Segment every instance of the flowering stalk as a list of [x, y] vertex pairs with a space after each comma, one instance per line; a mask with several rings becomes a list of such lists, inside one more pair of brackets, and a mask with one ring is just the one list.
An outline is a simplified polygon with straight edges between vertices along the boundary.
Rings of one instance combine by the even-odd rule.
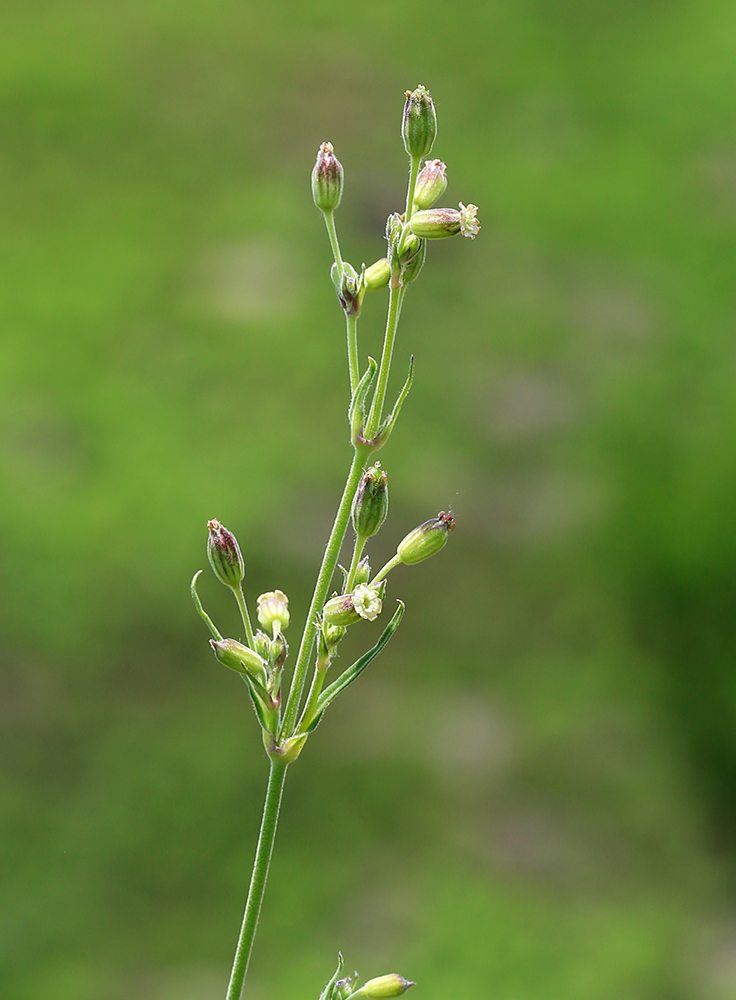
[[[405, 611], [401, 601], [377, 642], [325, 688], [327, 674], [345, 632], [381, 615], [386, 597], [386, 576], [398, 564], [413, 565], [440, 551], [454, 527], [452, 515], [444, 512], [415, 529], [398, 544], [396, 555], [370, 580], [371, 569], [364, 548], [384, 523], [388, 510], [387, 476], [379, 461], [367, 469], [368, 458], [388, 440], [413, 381], [413, 365], [390, 413], [383, 416], [399, 320], [407, 287], [420, 275], [426, 256], [427, 241], [462, 233], [473, 238], [479, 230], [475, 205], [456, 210], [431, 207], [446, 189], [446, 166], [438, 159], [422, 164], [432, 149], [438, 127], [430, 93], [422, 86], [406, 94], [401, 133], [410, 162], [404, 214], [391, 214], [386, 225], [387, 257], [358, 270], [342, 257], [334, 216], [343, 194], [344, 172], [330, 142], [321, 144], [311, 178], [314, 203], [323, 214], [334, 261], [330, 274], [346, 321], [350, 402], [348, 419], [353, 458], [316, 581], [285, 702], [282, 698], [282, 675], [289, 648], [284, 634], [290, 623], [289, 600], [281, 590], [263, 592], [257, 599], [258, 630], [254, 635], [244, 589], [245, 565], [236, 537], [216, 520], [209, 521], [208, 557], [217, 578], [232, 591], [242, 617], [246, 643], [222, 636], [203, 608], [196, 589], [199, 572], [190, 585], [194, 602], [212, 637], [210, 641], [217, 659], [243, 679], [261, 731], [270, 772], [252, 875], [226, 999], [241, 998], [266, 884], [286, 774], [332, 701], [359, 676], [390, 640]], [[387, 317], [380, 364], [369, 358], [363, 374], [360, 370], [358, 322], [366, 292], [374, 292], [389, 286]], [[343, 976], [342, 958], [319, 1000], [346, 1000], [350, 997], [391, 998], [401, 995], [414, 984], [395, 973], [373, 978], [359, 988], [356, 976]], [[343, 571], [343, 590], [328, 597], [338, 560], [351, 520], [355, 536], [350, 568]], [[303, 699], [310, 663], [316, 647], [315, 663], [308, 695]]]

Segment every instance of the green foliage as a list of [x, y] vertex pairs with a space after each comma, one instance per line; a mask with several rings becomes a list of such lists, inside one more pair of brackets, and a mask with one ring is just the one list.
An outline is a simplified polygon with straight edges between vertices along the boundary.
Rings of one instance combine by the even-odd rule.
[[[469, 190], [485, 212], [482, 240], [437, 242], [403, 314], [396, 371], [419, 345], [417, 383], [380, 458], [391, 476], [392, 517], [375, 541], [375, 566], [430, 509], [452, 508], [459, 522], [451, 550], [400, 578], [406, 620], [383, 655], [322, 722], [308, 763], [296, 762], [253, 971], [253, 990], [275, 999], [318, 995], [338, 946], [357, 969], [400, 968], [418, 982], [416, 997], [514, 1000], [729, 996], [727, 937], [736, 769], [733, 597], [736, 592], [736, 408], [733, 315], [735, 14], [722, 0], [680, 2], [369, 5], [336, 21], [325, 5], [281, 2], [257, 9], [232, 0], [15, 4], [0, 13], [0, 476], [2, 682], [3, 1000], [209, 999], [222, 995], [260, 812], [265, 763], [243, 683], [216, 665], [185, 587], [202, 560], [205, 521], [220, 516], [239, 536], [250, 597], [279, 585], [290, 595], [293, 622], [304, 620], [312, 567], [322, 550], [346, 463], [343, 327], [328, 277], [331, 258], [306, 180], [319, 140], [337, 136], [348, 179], [340, 233], [350, 259], [382, 257], [381, 220], [399, 205], [407, 177], [396, 125], [403, 90], [420, 79], [431, 86], [443, 123], [433, 153], [450, 159], [448, 199]], [[240, 626], [224, 590], [210, 580], [201, 585], [203, 604], [232, 636]], [[366, 297], [361, 323], [375, 356], [380, 335], [379, 290]], [[401, 60], [386, 41], [387, 23], [400, 39], [426, 32]], [[365, 650], [349, 633], [333, 676]]]

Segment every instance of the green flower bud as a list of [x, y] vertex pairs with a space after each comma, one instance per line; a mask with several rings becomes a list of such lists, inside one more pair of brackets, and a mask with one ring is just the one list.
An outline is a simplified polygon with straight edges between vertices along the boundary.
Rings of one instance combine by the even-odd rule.
[[342, 273], [336, 264], [332, 264], [331, 275], [341, 305], [347, 316], [359, 316], [365, 291], [364, 275], [358, 275], [352, 265], [344, 261]]
[[323, 620], [326, 625], [346, 627], [363, 619], [374, 621], [382, 610], [382, 599], [385, 592], [385, 580], [378, 587], [371, 587], [365, 584], [359, 584], [351, 594], [336, 596], [329, 600], [323, 608]]
[[429, 239], [437, 239], [456, 235], [460, 233], [470, 239], [474, 239], [480, 230], [480, 225], [477, 220], [477, 207], [473, 205], [465, 206], [460, 202], [460, 210], [446, 208], [430, 209], [413, 213], [409, 225], [411, 232], [422, 238]]
[[447, 186], [446, 165], [438, 159], [428, 160], [418, 174], [414, 195], [414, 204], [417, 209], [424, 210], [431, 208], [444, 193]]
[[355, 575], [354, 581], [355, 585], [368, 583], [371, 577], [371, 569], [368, 556], [364, 556], [358, 564]]
[[417, 278], [424, 265], [426, 257], [426, 241], [421, 239], [418, 251], [401, 267], [400, 278], [402, 286], [405, 286]]
[[412, 565], [418, 563], [440, 551], [446, 543], [449, 533], [455, 529], [455, 520], [451, 513], [441, 511], [436, 518], [427, 521], [409, 533], [398, 546], [397, 551], [400, 561], [406, 565]]
[[288, 652], [288, 645], [282, 633], [278, 632], [270, 644], [269, 651], [269, 660], [275, 670], [281, 670], [285, 662]]
[[330, 625], [323, 621], [321, 633], [321, 641], [324, 647], [324, 655], [331, 659], [339, 643], [344, 636], [346, 631], [344, 627]]
[[351, 997], [366, 997], [372, 1000], [388, 1000], [403, 995], [408, 989], [416, 984], [397, 974], [390, 974], [369, 980], [359, 989]]
[[333, 996], [334, 1000], [346, 1000], [352, 995], [358, 977], [356, 973], [352, 976], [346, 977], [337, 981], [334, 986], [333, 991]]
[[312, 191], [315, 205], [323, 212], [335, 211], [341, 202], [344, 175], [342, 166], [335, 156], [332, 144], [328, 142], [322, 142], [318, 152], [316, 162], [311, 175]]
[[257, 599], [257, 614], [258, 620], [263, 629], [274, 634], [287, 628], [289, 623], [290, 617], [288, 609], [288, 599], [283, 592], [278, 590], [261, 594]]
[[411, 232], [407, 232], [405, 236], [403, 237], [399, 246], [399, 262], [404, 265], [410, 262], [417, 254], [420, 251], [422, 244], [421, 240]]
[[214, 518], [208, 522], [208, 559], [218, 579], [225, 585], [234, 589], [240, 585], [245, 576], [245, 565], [235, 536], [225, 528]]
[[234, 639], [226, 639], [219, 641], [211, 639], [210, 644], [219, 661], [229, 668], [239, 673], [247, 673], [254, 678], [260, 681], [264, 679], [266, 671], [266, 665], [262, 658], [255, 652]]
[[390, 266], [387, 258], [382, 258], [366, 269], [364, 279], [366, 289], [371, 291], [379, 289], [388, 284], [391, 272]]
[[255, 633], [254, 639], [255, 649], [258, 654], [262, 659], [267, 660], [269, 659], [270, 649], [270, 640], [267, 634], [259, 629]]
[[435, 110], [430, 94], [421, 84], [414, 92], [407, 91], [402, 121], [402, 137], [406, 151], [411, 157], [420, 158], [428, 155], [431, 150], [437, 131], [437, 122]]
[[385, 520], [388, 510], [388, 497], [387, 474], [382, 468], [379, 461], [365, 471], [360, 481], [355, 497], [352, 510], [352, 519], [355, 532], [359, 537], [367, 538], [376, 534]]

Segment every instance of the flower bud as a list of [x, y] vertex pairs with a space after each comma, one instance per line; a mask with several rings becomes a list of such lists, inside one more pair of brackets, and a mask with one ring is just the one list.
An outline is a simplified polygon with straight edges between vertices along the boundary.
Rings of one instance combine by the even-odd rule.
[[333, 655], [339, 643], [344, 636], [346, 631], [344, 627], [330, 625], [323, 621], [321, 633], [321, 641], [324, 646], [324, 653], [329, 659]]
[[388, 510], [388, 497], [387, 474], [382, 468], [379, 461], [365, 471], [360, 481], [355, 497], [352, 510], [352, 521], [357, 537], [368, 538], [376, 534], [385, 520]]
[[234, 589], [240, 585], [245, 576], [245, 565], [235, 536], [225, 528], [214, 518], [208, 522], [208, 559], [218, 579], [225, 585]]
[[384, 580], [380, 585], [374, 588], [362, 583], [356, 586], [353, 593], [334, 597], [327, 602], [323, 610], [323, 619], [326, 625], [345, 627], [364, 619], [372, 621], [379, 615], [382, 609], [382, 598], [385, 591]]
[[355, 997], [366, 997], [372, 1000], [388, 1000], [403, 995], [408, 989], [416, 984], [397, 974], [389, 974], [369, 980], [351, 996]]
[[290, 617], [288, 609], [288, 599], [283, 592], [278, 590], [261, 594], [257, 599], [257, 615], [259, 623], [265, 631], [274, 634], [287, 628], [289, 623]]
[[342, 166], [335, 156], [332, 144], [328, 142], [322, 142], [318, 152], [316, 162], [311, 175], [312, 191], [315, 205], [323, 212], [330, 212], [335, 210], [341, 202], [344, 175]]
[[267, 660], [269, 659], [270, 649], [270, 640], [267, 634], [259, 629], [255, 633], [254, 640], [255, 650], [262, 659]]
[[368, 583], [371, 576], [371, 569], [368, 556], [364, 556], [360, 561], [356, 569], [354, 581], [355, 585]]
[[414, 92], [407, 91], [402, 121], [402, 137], [406, 151], [411, 157], [418, 158], [427, 156], [431, 150], [437, 132], [437, 122], [435, 110], [430, 94], [423, 86], [419, 85]]
[[269, 650], [269, 660], [275, 670], [281, 670], [285, 662], [288, 652], [288, 645], [282, 633], [279, 631], [270, 643]]
[[401, 266], [400, 279], [402, 286], [405, 286], [417, 278], [424, 265], [426, 257], [426, 241], [421, 239], [418, 251], [405, 263]]
[[219, 641], [211, 639], [210, 644], [219, 661], [229, 668], [239, 673], [247, 673], [259, 680], [264, 680], [266, 666], [261, 657], [255, 652], [234, 639], [226, 639]]
[[390, 277], [391, 270], [387, 258], [382, 258], [366, 269], [364, 279], [365, 288], [370, 291], [379, 289], [387, 285]]
[[406, 565], [412, 565], [418, 563], [440, 551], [446, 543], [449, 533], [455, 529], [455, 521], [451, 513], [441, 511], [436, 518], [427, 521], [409, 533], [398, 546], [397, 553], [402, 563]]
[[412, 215], [409, 225], [413, 234], [425, 239], [438, 239], [457, 235], [461, 230], [461, 216], [458, 210], [446, 208], [435, 208], [417, 212]]
[[343, 268], [341, 272], [337, 264], [332, 264], [331, 275], [341, 305], [347, 316], [359, 316], [365, 291], [365, 284], [362, 275], [358, 275], [354, 268], [347, 262], [343, 262]]
[[474, 239], [480, 230], [480, 225], [477, 220], [477, 206], [472, 205], [465, 206], [461, 201], [459, 210], [445, 208], [431, 209], [414, 213], [411, 218], [409, 225], [412, 232], [417, 236], [428, 239], [437, 239], [456, 235], [460, 233], [470, 239]]
[[444, 193], [447, 187], [446, 165], [437, 158], [426, 162], [417, 178], [414, 196], [414, 204], [417, 209], [424, 210], [431, 208]]

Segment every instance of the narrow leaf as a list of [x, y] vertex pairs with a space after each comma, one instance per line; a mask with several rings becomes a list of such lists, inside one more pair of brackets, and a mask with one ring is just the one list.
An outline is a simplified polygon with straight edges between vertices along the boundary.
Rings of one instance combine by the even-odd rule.
[[190, 588], [192, 597], [198, 612], [207, 625], [213, 637], [217, 641], [223, 641], [223, 637], [216, 628], [209, 617], [204, 610], [196, 590], [196, 584], [199, 576], [203, 571], [199, 569], [192, 579]]
[[413, 382], [414, 374], [414, 356], [412, 355], [410, 361], [409, 371], [405, 383], [390, 414], [383, 422], [376, 436], [380, 446], [383, 445], [388, 439], [392, 431], [400, 412], [402, 406], [409, 392]]
[[381, 651], [390, 639], [398, 627], [404, 614], [405, 606], [402, 601], [398, 601], [398, 608], [376, 644], [347, 669], [331, 684], [323, 691], [317, 702], [315, 720], [310, 728], [315, 728], [320, 716], [337, 695], [353, 682], [368, 665]]

